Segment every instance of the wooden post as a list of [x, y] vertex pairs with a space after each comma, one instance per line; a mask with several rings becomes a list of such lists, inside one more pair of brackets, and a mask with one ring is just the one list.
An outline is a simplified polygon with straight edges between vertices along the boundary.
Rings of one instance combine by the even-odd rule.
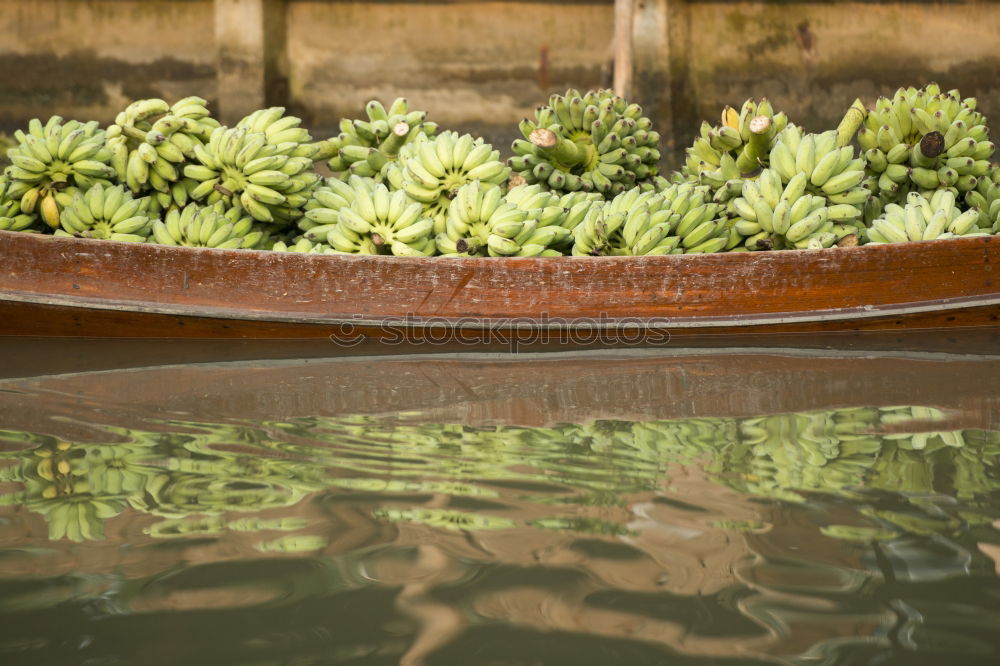
[[643, 0], [636, 10], [633, 23], [635, 81], [631, 95], [640, 103], [661, 134], [661, 150], [664, 156], [663, 167], [678, 167], [684, 148], [692, 141], [698, 126], [697, 102], [691, 85], [690, 62], [690, 20], [687, 0]]
[[633, 71], [633, 32], [634, 0], [615, 0], [614, 17], [614, 70], [613, 87], [616, 94], [625, 98], [631, 94]]
[[254, 110], [283, 102], [286, 85], [284, 76], [286, 31], [283, 0], [214, 0], [217, 55], [217, 90], [219, 118], [225, 123], [233, 123]]

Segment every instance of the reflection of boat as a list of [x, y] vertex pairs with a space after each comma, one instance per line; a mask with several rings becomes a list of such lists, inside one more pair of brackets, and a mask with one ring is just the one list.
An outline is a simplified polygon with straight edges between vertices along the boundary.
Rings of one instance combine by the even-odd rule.
[[664, 343], [680, 335], [927, 329], [996, 325], [1000, 314], [1000, 288], [994, 285], [991, 267], [1000, 262], [1000, 239], [993, 237], [804, 252], [727, 253], [691, 256], [536, 259], [353, 257], [211, 250], [56, 238], [0, 231], [0, 255], [12, 270], [0, 272], [0, 334], [183, 338], [330, 338], [364, 339], [406, 336], [412, 339], [460, 338], [475, 343], [505, 341], [514, 336], [537, 342], [541, 329], [552, 335], [597, 338], [600, 331], [609, 345], [629, 340], [642, 327], [646, 341]]
[[[315, 358], [115, 368], [106, 357], [103, 370], [0, 380], [0, 409], [7, 427], [34, 430], [42, 423], [55, 428], [49, 414], [78, 415], [81, 422], [93, 422], [92, 411], [101, 410], [104, 420], [131, 427], [148, 418], [282, 420], [290, 417], [419, 412], [422, 420], [474, 424], [500, 423], [530, 425], [610, 419], [642, 420], [704, 416], [746, 416], [842, 407], [902, 404], [934, 406], [949, 412], [948, 428], [1000, 428], [1000, 356], [917, 353], [904, 354], [790, 350], [718, 349], [714, 350], [668, 349], [603, 351], [509, 356], [459, 355]], [[132, 347], [124, 365], [135, 365], [144, 345], [155, 359], [158, 342], [148, 341]], [[87, 343], [66, 341], [79, 354], [86, 355]], [[159, 361], [183, 358], [183, 345]], [[14, 339], [5, 352], [13, 359], [20, 355]], [[58, 429], [77, 427], [64, 418]], [[45, 346], [47, 353], [57, 354], [55, 347]], [[38, 351], [27, 341], [24, 349]]]

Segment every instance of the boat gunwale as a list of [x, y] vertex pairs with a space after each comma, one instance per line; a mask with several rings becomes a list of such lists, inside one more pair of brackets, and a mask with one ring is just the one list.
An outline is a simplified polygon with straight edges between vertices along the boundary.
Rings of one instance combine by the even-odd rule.
[[[86, 310], [287, 324], [441, 330], [602, 331], [630, 326], [655, 330], [766, 326], [890, 318], [939, 311], [1000, 307], [1000, 288], [993, 286], [991, 259], [1000, 264], [1000, 237], [995, 236], [798, 251], [791, 250], [636, 257], [578, 257], [544, 258], [359, 256], [198, 248], [0, 232], [0, 258], [5, 248], [23, 262], [34, 256], [51, 263], [21, 271], [0, 271], [0, 301]], [[396, 289], [379, 285], [354, 299], [353, 284], [390, 278], [392, 266], [407, 267], [402, 275], [413, 283]], [[241, 278], [268, 285], [255, 297], [228, 298]], [[128, 297], [146, 262], [160, 287], [140, 284], [144, 298]], [[522, 268], [534, 292], [525, 292], [524, 314], [516, 314], [514, 304], [525, 287], [512, 281]], [[274, 278], [294, 277], [296, 271], [312, 282], [304, 292], [294, 292], [294, 281], [275, 289]], [[931, 288], [931, 298], [904, 300], [908, 278], [916, 290]], [[480, 301], [498, 282], [504, 287], [493, 300]], [[796, 303], [810, 288], [817, 290], [799, 310]], [[869, 302], [853, 290], [870, 284]], [[965, 267], [978, 269], [964, 282], [959, 271]], [[189, 271], [197, 291], [187, 292]], [[884, 269], [889, 281], [873, 284]], [[32, 288], [18, 288], [24, 274]], [[757, 298], [742, 312], [739, 303]], [[259, 272], [253, 265], [255, 258], [262, 259]], [[867, 275], [868, 282], [860, 282], [855, 274]], [[418, 305], [413, 294], [426, 295]], [[775, 306], [766, 298], [784, 299]]]
[[780, 257], [810, 257], [812, 263], [817, 257], [846, 256], [852, 254], [891, 251], [915, 247], [945, 247], [957, 244], [1000, 244], [1000, 235], [962, 237], [902, 243], [880, 243], [843, 247], [833, 247], [809, 250], [805, 249], [766, 250], [739, 252], [728, 251], [696, 254], [625, 256], [585, 256], [567, 255], [559, 257], [521, 257], [435, 256], [421, 257], [340, 253], [334, 254], [265, 250], [228, 249], [167, 245], [151, 242], [135, 242], [55, 236], [44, 234], [0, 230], [0, 238], [30, 238], [37, 241], [59, 243], [83, 247], [92, 247], [95, 241], [105, 247], [113, 246], [132, 249], [138, 252], [167, 251], [224, 257], [240, 257], [263, 254], [295, 260], [341, 262], [359, 261], [422, 265], [427, 263], [484, 266], [503, 264], [549, 265], [562, 263], [587, 264], [595, 262], [633, 264], [679, 262], [761, 262]]

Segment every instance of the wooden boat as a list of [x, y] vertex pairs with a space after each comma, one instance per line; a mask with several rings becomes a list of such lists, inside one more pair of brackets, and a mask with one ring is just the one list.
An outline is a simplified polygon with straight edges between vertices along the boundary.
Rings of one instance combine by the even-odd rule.
[[988, 237], [824, 250], [653, 257], [419, 259], [376, 256], [341, 256], [215, 250], [97, 241], [0, 232], [0, 335], [196, 338], [336, 339], [347, 345], [374, 340], [385, 342], [492, 343], [598, 342], [602, 344], [666, 344], [676, 337], [944, 329], [1000, 325], [1000, 284], [994, 284], [993, 265], [1000, 265], [1000, 237]]

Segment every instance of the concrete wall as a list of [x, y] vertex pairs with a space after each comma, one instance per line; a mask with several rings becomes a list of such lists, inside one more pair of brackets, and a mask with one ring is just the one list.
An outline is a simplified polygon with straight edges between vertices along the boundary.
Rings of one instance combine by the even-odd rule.
[[302, 115], [320, 124], [347, 114], [356, 118], [370, 98], [389, 100], [403, 95], [443, 126], [470, 126], [486, 130], [515, 123], [554, 93], [570, 87], [589, 88], [610, 83], [610, 49], [613, 24], [613, 1], [510, 2], [457, 1], [451, 2], [332, 2], [292, 0], [288, 4], [288, 52], [290, 93]]
[[[214, 102], [225, 120], [250, 103], [283, 103], [303, 116], [318, 136], [333, 130], [341, 116], [358, 117], [367, 98], [405, 96], [442, 125], [477, 131], [504, 144], [516, 133], [515, 123], [555, 91], [609, 85], [614, 0], [0, 0], [0, 131], [24, 125], [29, 118], [53, 113], [108, 122], [129, 99], [153, 95], [171, 99], [198, 93]], [[634, 30], [636, 71], [634, 95], [658, 121], [668, 149], [687, 146], [702, 117], [715, 121], [723, 104], [739, 105], [748, 96], [766, 96], [798, 122], [814, 129], [833, 125], [856, 95], [867, 102], [900, 86], [935, 81], [979, 98], [983, 110], [1000, 114], [1000, 36], [1000, 2], [735, 2], [727, 0], [637, 0]], [[253, 60], [254, 49], [231, 44], [233, 20], [242, 10], [266, 18], [258, 62], [234, 63], [233, 52]]]
[[212, 0], [173, 1], [153, 0], [142, 1], [0, 0], [0, 131], [24, 125], [29, 118], [57, 113], [69, 117], [109, 121], [131, 99], [153, 96], [171, 99], [193, 94], [215, 97], [215, 48]]
[[964, 96], [976, 96], [985, 112], [1000, 113], [1000, 2], [687, 2], [671, 0], [675, 20], [688, 23], [689, 53], [677, 55], [672, 69], [675, 91], [671, 103], [676, 131], [690, 134], [703, 117], [716, 121], [722, 104], [737, 104], [749, 96], [767, 96], [794, 120], [813, 130], [834, 126], [855, 96], [868, 102], [903, 85], [921, 85], [933, 79], [947, 89], [958, 87]]

